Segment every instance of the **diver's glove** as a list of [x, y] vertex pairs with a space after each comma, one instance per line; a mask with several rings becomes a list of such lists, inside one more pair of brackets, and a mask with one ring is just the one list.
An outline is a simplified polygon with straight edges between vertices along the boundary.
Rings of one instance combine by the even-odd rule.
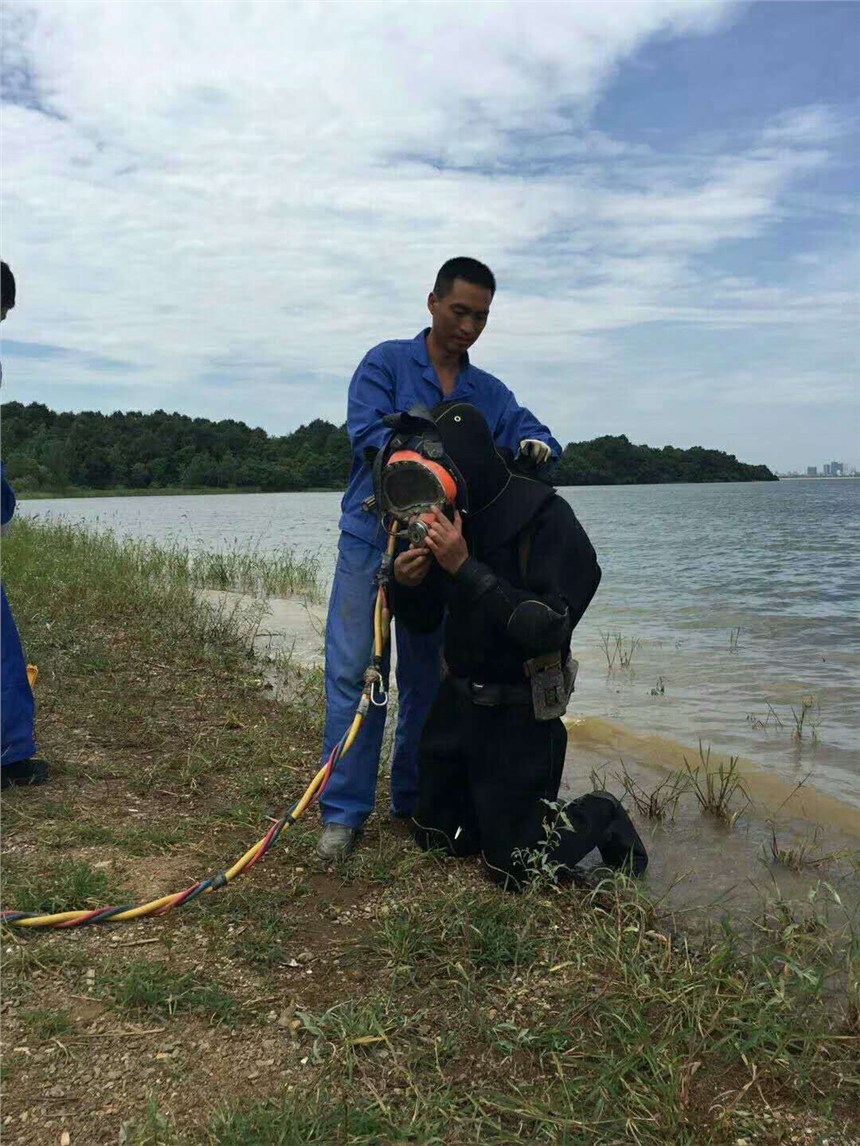
[[524, 439], [520, 441], [516, 461], [529, 468], [536, 468], [548, 462], [551, 457], [551, 448], [545, 443], [536, 439]]

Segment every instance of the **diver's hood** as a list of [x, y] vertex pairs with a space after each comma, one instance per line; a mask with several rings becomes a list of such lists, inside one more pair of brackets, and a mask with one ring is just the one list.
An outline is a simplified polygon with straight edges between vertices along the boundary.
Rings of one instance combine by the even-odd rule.
[[489, 426], [480, 411], [468, 402], [441, 402], [431, 410], [417, 404], [407, 412], [387, 415], [383, 422], [393, 431], [385, 447], [367, 458], [372, 463], [375, 505], [381, 519], [390, 513], [403, 520], [435, 504], [455, 504], [462, 514], [466, 535], [478, 557], [488, 553], [518, 534], [555, 490], [544, 481], [513, 472], [495, 444]]
[[519, 533], [534, 516], [540, 506], [554, 494], [554, 489], [543, 481], [512, 472], [496, 446], [490, 428], [481, 412], [468, 402], [442, 402], [430, 411], [446, 456], [456, 469], [468, 492], [468, 503], [459, 506], [479, 556], [486, 554]]

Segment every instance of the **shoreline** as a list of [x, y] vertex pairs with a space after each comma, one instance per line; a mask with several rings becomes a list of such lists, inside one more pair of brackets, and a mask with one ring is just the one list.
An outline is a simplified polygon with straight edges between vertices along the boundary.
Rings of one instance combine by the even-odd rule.
[[[754, 802], [772, 813], [786, 808], [800, 819], [814, 823], [827, 824], [860, 840], [860, 809], [836, 796], [816, 787], [813, 780], [794, 781], [764, 767], [749, 758], [737, 757], [739, 771]], [[567, 715], [564, 719], [570, 743], [592, 752], [610, 751], [620, 757], [636, 757], [649, 768], [667, 776], [685, 769], [685, 759], [697, 761], [698, 747], [632, 728], [600, 717]]]
[[[256, 651], [265, 664], [266, 657], [288, 650], [291, 658], [306, 667], [322, 664], [323, 658], [322, 638], [327, 610], [326, 603], [310, 602], [300, 594], [260, 598], [227, 590], [199, 590], [200, 595], [216, 608], [238, 613], [248, 624], [259, 623], [259, 630], [254, 642]], [[604, 752], [617, 758], [638, 759], [646, 768], [662, 775], [683, 771], [685, 757], [695, 762], [699, 746], [671, 739], [598, 716], [585, 716], [570, 712], [563, 718], [568, 734], [568, 744], [593, 754]], [[796, 781], [775, 772], [746, 757], [738, 757], [738, 764], [751, 797], [766, 811], [788, 810], [796, 819], [829, 825], [860, 840], [860, 808], [815, 785], [814, 780], [807, 779], [799, 788]], [[392, 684], [397, 651], [392, 647]]]

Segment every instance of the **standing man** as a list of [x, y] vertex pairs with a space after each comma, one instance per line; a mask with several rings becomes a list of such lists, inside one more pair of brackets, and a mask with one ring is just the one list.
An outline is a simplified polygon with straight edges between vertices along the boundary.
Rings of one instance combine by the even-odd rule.
[[[0, 651], [2, 655], [2, 696], [0, 700], [0, 730], [2, 734], [2, 754], [0, 758], [0, 785], [4, 789], [12, 785], [27, 785], [43, 783], [48, 780], [48, 767], [44, 760], [36, 759], [36, 743], [34, 737], [34, 701], [20, 639], [4, 588], [0, 587], [2, 610], [0, 614]], [[0, 262], [0, 323], [15, 305], [16, 285], [11, 269], [5, 262]], [[14, 493], [0, 467], [0, 483], [2, 487], [2, 530], [4, 535], [14, 513], [16, 501]]]
[[[497, 445], [511, 451], [522, 465], [542, 466], [562, 451], [557, 441], [501, 381], [471, 364], [468, 352], [485, 328], [497, 284], [489, 268], [471, 257], [449, 259], [439, 271], [428, 301], [432, 324], [413, 339], [384, 342], [369, 351], [354, 374], [349, 388], [347, 426], [353, 451], [353, 467], [343, 500], [338, 555], [327, 619], [325, 642], [326, 716], [322, 759], [326, 759], [353, 719], [359, 701], [373, 640], [372, 618], [376, 587], [374, 580], [386, 539], [375, 514], [361, 508], [373, 491], [367, 452], [383, 448], [391, 433], [382, 418], [418, 404], [430, 408], [445, 400], [470, 402], [483, 413]], [[399, 711], [391, 768], [391, 815], [407, 821], [414, 812], [417, 793], [417, 749], [424, 721], [437, 692], [440, 677], [441, 627], [428, 634], [396, 627]], [[345, 857], [355, 845], [361, 827], [373, 809], [386, 709], [372, 708], [354, 745], [337, 765], [321, 800], [324, 828], [317, 850], [325, 860]]]

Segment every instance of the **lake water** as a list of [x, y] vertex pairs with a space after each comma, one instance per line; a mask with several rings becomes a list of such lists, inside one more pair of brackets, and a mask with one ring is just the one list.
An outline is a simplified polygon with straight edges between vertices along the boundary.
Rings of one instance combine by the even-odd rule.
[[[568, 488], [559, 491], [574, 507], [595, 545], [604, 573], [599, 593], [575, 634], [574, 647], [582, 668], [571, 707], [572, 737], [579, 737], [591, 761], [642, 758], [672, 766], [697, 753], [699, 740], [715, 755], [731, 754], [790, 789], [799, 782], [860, 810], [860, 481], [836, 479], [772, 483]], [[269, 552], [287, 546], [319, 553], [329, 576], [335, 559], [339, 493], [285, 493], [275, 494], [43, 500], [20, 503], [22, 514], [58, 516], [132, 537], [177, 541], [194, 548], [250, 547]], [[609, 665], [617, 637], [620, 653], [632, 654], [629, 666]], [[806, 708], [800, 736], [795, 726]]]

